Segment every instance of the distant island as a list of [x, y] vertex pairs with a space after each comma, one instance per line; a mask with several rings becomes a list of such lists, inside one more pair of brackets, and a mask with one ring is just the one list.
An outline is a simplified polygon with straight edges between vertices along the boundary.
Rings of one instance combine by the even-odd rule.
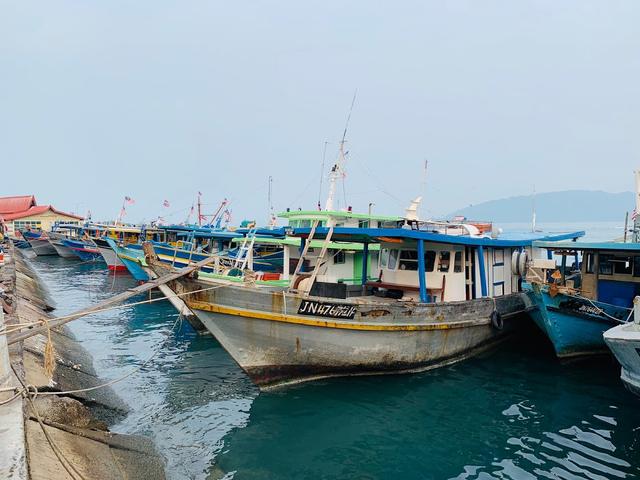
[[[538, 221], [543, 222], [586, 221], [607, 221], [624, 220], [625, 212], [631, 213], [635, 206], [633, 192], [612, 193], [600, 191], [574, 190], [555, 192], [535, 194], [535, 208]], [[527, 195], [489, 201], [466, 207], [451, 213], [448, 217], [459, 216], [464, 216], [469, 219], [488, 220], [499, 222], [526, 222], [531, 221], [532, 215], [533, 195]]]

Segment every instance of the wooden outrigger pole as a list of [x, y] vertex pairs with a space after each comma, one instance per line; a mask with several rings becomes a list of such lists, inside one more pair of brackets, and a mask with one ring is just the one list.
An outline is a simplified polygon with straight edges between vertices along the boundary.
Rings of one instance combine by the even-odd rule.
[[59, 327], [76, 319], [104, 309], [122, 302], [132, 297], [159, 287], [193, 272], [215, 261], [217, 257], [213, 256], [174, 272], [167, 274], [121, 293], [87, 308], [57, 319], [50, 320], [45, 324], [23, 330], [19, 332], [7, 335], [7, 341], [9, 345], [19, 342], [36, 335], [41, 334], [46, 334], [49, 329]]

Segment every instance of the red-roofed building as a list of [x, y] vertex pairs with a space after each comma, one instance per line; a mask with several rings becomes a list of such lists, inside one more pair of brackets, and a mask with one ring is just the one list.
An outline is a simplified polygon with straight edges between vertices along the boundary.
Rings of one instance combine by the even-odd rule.
[[25, 211], [32, 207], [37, 205], [35, 198], [32, 194], [28, 196], [0, 197], [0, 215], [13, 213]]
[[15, 236], [16, 232], [21, 229], [28, 229], [49, 231], [54, 223], [58, 222], [63, 223], [78, 223], [84, 218], [76, 215], [60, 211], [49, 205], [38, 206], [33, 195], [26, 196], [0, 197], [0, 223], [4, 223], [6, 233], [11, 236]]

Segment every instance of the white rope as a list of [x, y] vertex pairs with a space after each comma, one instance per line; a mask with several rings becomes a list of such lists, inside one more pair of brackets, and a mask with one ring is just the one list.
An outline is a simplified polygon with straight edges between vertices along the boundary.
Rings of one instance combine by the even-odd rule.
[[[171, 298], [178, 298], [187, 295], [213, 290], [227, 285], [217, 285], [215, 286], [177, 294], [136, 302], [111, 306], [89, 312], [85, 315], [90, 315], [107, 311], [123, 308], [158, 302]], [[48, 320], [49, 322], [54, 321], [63, 320], [75, 317], [78, 314], [72, 314], [65, 316], [57, 317]], [[13, 333], [18, 331], [22, 331], [22, 327], [10, 329], [4, 331], [0, 331], [0, 335]], [[40, 320], [32, 323], [31, 326], [43, 325], [44, 320]]]

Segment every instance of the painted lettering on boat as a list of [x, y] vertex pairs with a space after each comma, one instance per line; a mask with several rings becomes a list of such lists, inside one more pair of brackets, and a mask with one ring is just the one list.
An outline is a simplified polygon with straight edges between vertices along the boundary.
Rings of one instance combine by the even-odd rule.
[[298, 310], [298, 314], [333, 318], [338, 318], [353, 319], [357, 311], [357, 307], [352, 305], [346, 304], [325, 303], [323, 302], [308, 300], [302, 300], [302, 301]]

